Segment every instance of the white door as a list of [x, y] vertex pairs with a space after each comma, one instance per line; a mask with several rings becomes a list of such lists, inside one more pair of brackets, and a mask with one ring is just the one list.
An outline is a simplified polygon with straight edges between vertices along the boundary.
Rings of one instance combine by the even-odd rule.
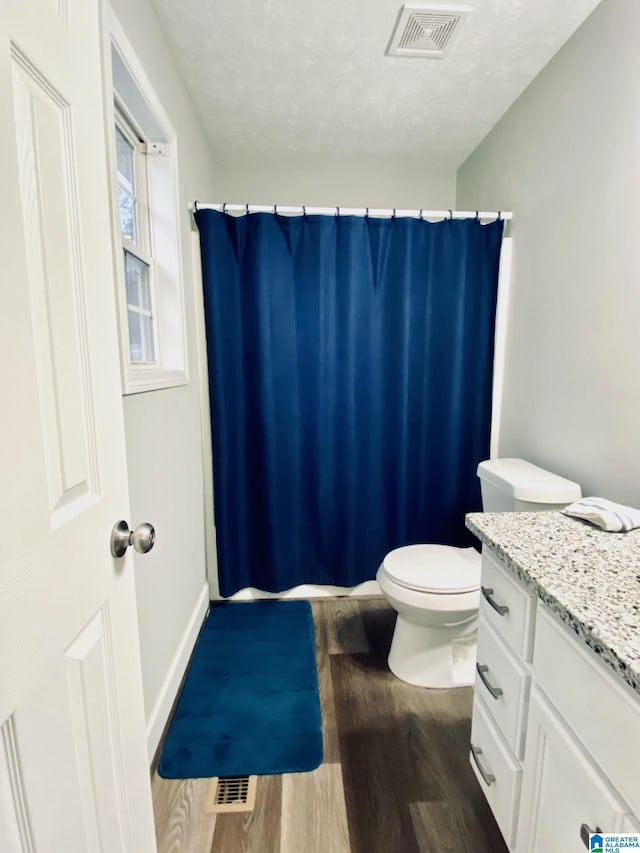
[[628, 808], [595, 765], [568, 727], [539, 689], [534, 687], [531, 698], [516, 849], [520, 853], [538, 853], [542, 851], [557, 851], [583, 853], [587, 845], [582, 836], [589, 831], [623, 832], [629, 818]]
[[101, 75], [98, 0], [1, 0], [0, 9], [0, 259], [2, 281], [0, 311], [0, 495], [0, 850], [46, 853], [85, 853], [89, 851], [146, 853], [155, 849], [147, 760], [131, 556], [115, 561], [109, 551], [109, 533], [116, 520], [129, 517], [122, 408], [120, 393]]

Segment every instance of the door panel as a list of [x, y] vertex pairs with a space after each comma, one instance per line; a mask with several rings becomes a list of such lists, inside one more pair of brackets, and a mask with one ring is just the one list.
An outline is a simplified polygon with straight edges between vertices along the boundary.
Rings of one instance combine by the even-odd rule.
[[122, 801], [123, 789], [116, 767], [116, 755], [113, 748], [119, 741], [119, 724], [114, 712], [117, 702], [112, 658], [109, 652], [111, 644], [108, 607], [105, 605], [67, 649], [65, 659], [68, 691], [78, 770], [81, 781], [81, 790], [85, 828], [91, 836], [96, 849], [120, 851], [125, 849], [123, 837], [124, 805]]
[[87, 498], [95, 496], [97, 481], [95, 435], [90, 396], [90, 376], [86, 341], [82, 333], [86, 326], [77, 194], [77, 162], [73, 144], [71, 107], [46, 79], [16, 47], [11, 48], [17, 153], [21, 202], [26, 244], [29, 248], [26, 258], [40, 406], [52, 528], [81, 512]]
[[20, 765], [18, 760], [14, 721], [13, 717], [9, 717], [0, 729], [0, 837], [6, 850], [26, 851], [30, 853], [34, 849], [32, 833], [26, 809], [24, 787]]
[[2, 428], [0, 447], [0, 718], [0, 850], [78, 853], [96, 851], [146, 853], [155, 849], [146, 748], [131, 556], [115, 561], [109, 551], [109, 532], [116, 521], [129, 515], [114, 289], [101, 74], [100, 8], [98, 0], [10, 0], [3, 5], [0, 23], [0, 182], [3, 188], [0, 235], [0, 255], [3, 260], [3, 309], [0, 313]]
[[534, 687], [530, 707], [520, 815], [516, 848], [520, 853], [536, 853], [543, 850], [558, 850], [579, 853], [585, 849], [580, 834], [581, 825], [600, 827], [607, 832], [619, 832], [629, 809], [593, 763], [587, 753], [541, 691]]

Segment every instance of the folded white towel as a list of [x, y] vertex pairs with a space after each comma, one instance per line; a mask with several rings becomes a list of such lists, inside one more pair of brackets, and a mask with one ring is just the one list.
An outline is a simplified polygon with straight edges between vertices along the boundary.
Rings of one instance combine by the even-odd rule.
[[614, 532], [625, 532], [640, 527], [640, 510], [627, 506], [615, 503], [606, 499], [598, 497], [589, 497], [577, 501], [564, 508], [562, 512], [567, 515], [583, 519], [588, 521], [604, 530]]

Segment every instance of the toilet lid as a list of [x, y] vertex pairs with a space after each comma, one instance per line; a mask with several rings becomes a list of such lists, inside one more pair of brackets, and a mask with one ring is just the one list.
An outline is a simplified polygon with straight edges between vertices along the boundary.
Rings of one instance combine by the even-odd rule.
[[405, 587], [421, 591], [428, 591], [442, 594], [470, 592], [479, 589], [480, 577], [481, 555], [473, 548], [460, 548], [449, 546], [426, 544], [419, 544], [401, 547], [390, 552], [384, 559], [383, 564], [386, 572], [392, 580]]

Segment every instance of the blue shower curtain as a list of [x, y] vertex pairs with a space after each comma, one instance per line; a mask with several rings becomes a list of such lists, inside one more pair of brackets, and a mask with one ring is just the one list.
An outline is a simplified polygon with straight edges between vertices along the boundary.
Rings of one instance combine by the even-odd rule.
[[476, 466], [489, 452], [494, 326], [502, 221], [484, 225], [475, 220], [447, 220], [435, 223], [407, 218], [373, 218], [311, 215], [292, 217], [263, 213], [235, 217], [206, 208], [195, 214], [201, 237], [213, 440], [215, 517], [221, 594], [227, 596], [246, 586], [276, 593], [302, 583], [351, 586], [373, 578], [386, 551], [408, 543], [471, 544], [464, 526], [464, 513], [481, 508]]

